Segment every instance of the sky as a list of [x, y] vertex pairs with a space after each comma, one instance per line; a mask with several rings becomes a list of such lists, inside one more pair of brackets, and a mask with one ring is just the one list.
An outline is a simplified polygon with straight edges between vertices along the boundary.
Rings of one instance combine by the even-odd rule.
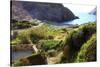
[[[35, 1], [46, 2], [50, 2], [61, 3], [65, 3], [63, 4], [66, 8], [67, 6], [71, 11], [76, 12], [89, 12], [95, 8], [97, 6], [92, 6], [97, 4], [97, 1], [93, 0], [20, 0], [23, 1]], [[70, 3], [72, 4], [69, 4]], [[73, 4], [75, 5], [72, 5]]]
[[99, 0], [19, 0], [22, 1], [36, 1], [40, 2], [38, 1], [43, 2], [49, 2], [62, 3], [72, 3], [75, 4], [73, 3], [82, 4], [90, 4], [95, 5], [100, 2], [97, 1]]
[[90, 12], [97, 6], [92, 5], [88, 5], [80, 4], [66, 4], [64, 3], [63, 5], [68, 8], [73, 12], [87, 12], [85, 13]]
[[[21, 1], [34, 1], [41, 2], [45, 2], [58, 3], [63, 3], [64, 6], [69, 8], [72, 12], [89, 12], [93, 10], [96, 6], [93, 6], [97, 4], [97, 1], [95, 0], [18, 0]], [[74, 4], [74, 5], [73, 6], [73, 4]]]

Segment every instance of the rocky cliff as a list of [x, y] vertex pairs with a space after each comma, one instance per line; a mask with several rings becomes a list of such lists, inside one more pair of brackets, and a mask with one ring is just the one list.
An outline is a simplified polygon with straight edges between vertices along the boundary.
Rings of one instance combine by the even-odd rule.
[[77, 18], [70, 10], [62, 5], [63, 4], [57, 3], [49, 3], [35, 2], [21, 1], [11, 1], [11, 9], [12, 13], [11, 11], [12, 16], [11, 14], [11, 19], [22, 20], [26, 20], [30, 21], [34, 19], [36, 19], [44, 21], [44, 20], [47, 21], [61, 22], [65, 21], [69, 21]]
[[96, 15], [97, 14], [97, 10], [96, 7], [91, 11], [88, 13], [91, 14]]

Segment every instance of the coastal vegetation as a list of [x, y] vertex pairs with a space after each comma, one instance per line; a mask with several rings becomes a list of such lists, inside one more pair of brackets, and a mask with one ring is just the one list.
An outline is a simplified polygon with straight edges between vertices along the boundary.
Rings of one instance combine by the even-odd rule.
[[[10, 39], [11, 55], [11, 66], [26, 66], [35, 65], [54, 64], [73, 63], [86, 62], [95, 61], [97, 60], [96, 55], [96, 41], [97, 43], [96, 36], [96, 8], [92, 11], [89, 13], [86, 12], [86, 13], [82, 11], [82, 13], [77, 11], [73, 11], [73, 13], [65, 4], [57, 3], [49, 3], [37, 2], [19, 1], [11, 1], [11, 16], [10, 21], [11, 25], [10, 26], [11, 32], [10, 36], [11, 40]], [[75, 13], [76, 12], [78, 13]]]
[[26, 21], [22, 21], [12, 20], [11, 25], [11, 29], [21, 29], [28, 28], [33, 26], [37, 26], [39, 24], [37, 23]]
[[[84, 59], [86, 59], [86, 56], [88, 58], [86, 54], [85, 56], [84, 53], [85, 51], [91, 54], [92, 58], [91, 60], [89, 57], [90, 61], [92, 61], [92, 59], [95, 60], [95, 61], [97, 60], [93, 58], [96, 58], [96, 24], [94, 21], [93, 23], [89, 23], [85, 24], [79, 26], [79, 28], [74, 29], [69, 32], [69, 36], [68, 34], [67, 36], [64, 43], [64, 56], [62, 58], [61, 63], [66, 62], [64, 63], [69, 62], [76, 62], [76, 58], [77, 58], [77, 62], [80, 62], [81, 59], [83, 59], [82, 57], [84, 54]], [[90, 50], [88, 50], [89, 46], [90, 44], [91, 46]], [[93, 49], [93, 53], [91, 53], [91, 49]], [[90, 39], [94, 38], [93, 39], [93, 40]], [[83, 61], [86, 62], [86, 61], [87, 60]]]
[[[49, 24], [43, 23], [43, 24], [39, 26], [39, 23], [36, 27], [36, 25], [32, 25], [32, 27], [26, 28], [13, 29], [10, 31], [13, 31], [13, 35], [11, 35], [12, 37], [10, 45], [12, 49], [12, 53], [16, 51], [16, 52], [20, 51], [31, 50], [33, 51], [33, 53], [29, 55], [31, 56], [26, 56], [22, 58], [12, 61], [11, 64], [15, 66], [32, 65], [50, 64], [69, 63], [76, 62], [81, 62], [96, 61], [96, 22], [92, 22], [84, 24], [77, 26], [79, 27], [74, 27], [58, 28], [54, 28], [49, 26]], [[34, 45], [35, 45], [38, 50], [39, 51], [35, 52], [34, 48], [31, 47]], [[16, 24], [15, 26], [17, 26]], [[41, 62], [40, 60], [41, 58]]]

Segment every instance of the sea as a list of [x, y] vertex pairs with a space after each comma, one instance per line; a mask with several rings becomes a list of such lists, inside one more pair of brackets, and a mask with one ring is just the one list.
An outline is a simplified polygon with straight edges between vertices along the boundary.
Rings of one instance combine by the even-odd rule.
[[78, 19], [73, 20], [71, 21], [65, 22], [62, 24], [78, 24], [78, 25], [90, 22], [92, 22], [96, 21], [96, 15], [88, 13], [74, 13], [76, 17], [77, 16], [80, 18]]
[[84, 13], [80, 12], [82, 13], [76, 12], [75, 11], [74, 15], [79, 17], [79, 19], [75, 19], [70, 21], [60, 22], [61, 23], [54, 22], [50, 24], [51, 27], [55, 27], [60, 28], [69, 27], [73, 25], [79, 25], [91, 22], [95, 22], [97, 19], [96, 20], [96, 15], [88, 13]]

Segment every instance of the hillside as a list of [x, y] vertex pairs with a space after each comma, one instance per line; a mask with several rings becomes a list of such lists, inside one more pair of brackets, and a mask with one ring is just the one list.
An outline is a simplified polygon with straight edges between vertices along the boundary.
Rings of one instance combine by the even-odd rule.
[[[58, 3], [51, 3], [37, 2], [19, 1], [12, 0], [11, 3], [11, 15], [10, 24], [11, 22], [10, 28], [11, 32], [10, 37], [11, 38], [10, 40], [11, 58], [11, 63], [10, 61], [11, 66], [22, 66], [39, 65], [56, 64], [69, 63], [88, 62], [96, 61], [97, 60], [96, 55], [97, 42], [96, 35], [96, 21], [87, 21], [93, 16], [88, 16], [86, 15], [86, 16], [82, 15], [83, 18], [86, 17], [88, 18], [83, 20], [85, 20], [85, 23], [83, 23], [84, 22], [78, 20], [77, 24], [68, 24], [69, 20], [70, 21], [78, 18], [79, 17], [75, 16], [71, 10], [63, 6], [62, 4]], [[95, 14], [95, 9], [90, 13]], [[68, 22], [67, 22], [63, 24], [64, 21], [68, 21]], [[78, 25], [78, 23], [82, 23], [81, 24]], [[55, 26], [53, 25], [54, 23], [55, 25]], [[80, 18], [81, 20], [81, 17]]]
[[62, 59], [61, 63], [64, 63], [69, 62], [67, 63], [72, 62], [85, 62], [92, 61], [96, 61], [96, 23], [95, 22], [93, 23], [89, 23], [78, 26], [80, 27], [76, 29], [74, 29], [68, 33], [70, 34], [68, 35], [67, 35], [64, 45], [64, 53], [63, 51], [64, 55]]
[[[35, 27], [26, 29], [19, 30], [15, 30], [14, 33], [16, 33], [14, 38], [11, 41], [12, 52], [18, 52], [22, 51], [26, 52], [30, 50], [33, 52], [28, 56], [26, 56], [24, 57], [11, 62], [13, 66], [34, 65], [51, 64], [67, 63], [78, 62], [85, 62], [96, 61], [96, 23], [94, 22], [90, 22], [92, 23], [83, 24], [78, 27], [74, 28], [70, 27], [72, 28], [64, 28], [58, 29], [50, 28], [48, 24], [44, 24], [41, 26], [34, 28]], [[38, 51], [35, 50], [38, 49]]]
[[32, 21], [33, 19], [37, 19], [43, 21], [49, 21], [58, 22], [69, 21], [77, 18], [79, 18], [75, 16], [72, 11], [62, 5], [63, 4], [57, 3], [49, 3], [35, 2], [20, 1], [11, 1], [11, 6], [12, 14], [11, 19], [17, 20], [21, 21], [19, 20], [23, 21], [22, 20]]

